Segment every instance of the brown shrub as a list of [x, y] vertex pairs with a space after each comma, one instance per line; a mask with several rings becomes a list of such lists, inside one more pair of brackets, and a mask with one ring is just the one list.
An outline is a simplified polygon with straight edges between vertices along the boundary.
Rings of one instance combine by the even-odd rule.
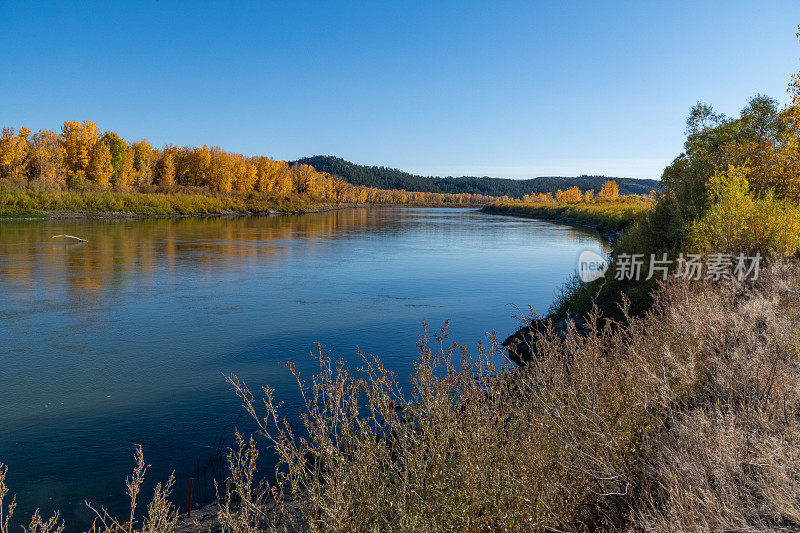
[[634, 525], [641, 530], [797, 530], [800, 526], [800, 380], [797, 319], [798, 314], [797, 263], [775, 266], [750, 290], [730, 290], [725, 307], [705, 309], [707, 315], [726, 314], [724, 327], [716, 327], [714, 336], [704, 339], [704, 350], [707, 354], [707, 376], [687, 407], [673, 423], [648, 438], [643, 497], [637, 504]]

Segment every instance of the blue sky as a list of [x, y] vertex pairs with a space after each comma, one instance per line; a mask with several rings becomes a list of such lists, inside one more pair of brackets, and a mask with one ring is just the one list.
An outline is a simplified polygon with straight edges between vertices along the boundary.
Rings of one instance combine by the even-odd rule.
[[333, 154], [360, 163], [387, 165], [423, 174], [516, 177], [594, 173], [619, 176], [658, 178], [664, 166], [681, 151], [685, 118], [691, 106], [700, 99], [729, 114], [738, 112], [749, 96], [763, 92], [786, 102], [786, 84], [791, 73], [800, 69], [800, 47], [794, 35], [800, 19], [800, 1], [743, 1], [401, 2], [102, 2], [0, 2], [0, 34], [4, 35], [0, 64], [0, 125], [57, 129], [64, 120], [88, 119], [133, 141], [144, 137], [156, 145], [217, 145], [232, 151], [290, 159], [317, 154]]

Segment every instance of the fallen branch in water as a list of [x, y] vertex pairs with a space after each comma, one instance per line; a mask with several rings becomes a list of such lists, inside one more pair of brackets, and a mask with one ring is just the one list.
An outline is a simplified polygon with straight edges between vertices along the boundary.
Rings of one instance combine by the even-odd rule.
[[80, 242], [87, 242], [86, 240], [78, 237], [64, 234], [60, 235], [56, 235], [51, 238], [55, 238], [62, 237], [67, 238], [74, 239]]

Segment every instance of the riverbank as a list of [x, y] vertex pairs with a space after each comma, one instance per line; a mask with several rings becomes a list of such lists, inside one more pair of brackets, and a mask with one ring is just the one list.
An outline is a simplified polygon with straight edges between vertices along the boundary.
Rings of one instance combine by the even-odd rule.
[[289, 215], [319, 213], [344, 209], [353, 206], [334, 206], [320, 205], [297, 210], [281, 210], [273, 209], [261, 211], [231, 211], [159, 214], [148, 214], [124, 212], [56, 211], [46, 212], [0, 212], [0, 222], [9, 221], [62, 220], [131, 220], [169, 218], [208, 218], [231, 217], [252, 217], [276, 215]]
[[492, 214], [539, 219], [592, 229], [600, 233], [606, 240], [611, 241], [615, 240], [623, 230], [635, 222], [640, 216], [651, 208], [652, 202], [636, 197], [625, 197], [618, 200], [571, 204], [554, 202], [544, 203], [501, 202], [485, 205], [480, 212]]
[[372, 205], [395, 205], [411, 207], [481, 207], [482, 204], [441, 204], [418, 202], [394, 203], [390, 202], [364, 203], [332, 203], [297, 195], [278, 195], [266, 193], [224, 193], [195, 192], [188, 190], [142, 193], [86, 191], [0, 191], [0, 221], [56, 219], [122, 219], [233, 216], [259, 216], [279, 214], [299, 214], [323, 212]]
[[[613, 243], [621, 236], [623, 232], [652, 207], [652, 203], [639, 197], [623, 197], [616, 200], [574, 203], [536, 203], [500, 202], [488, 205], [481, 209], [483, 213], [545, 220], [590, 229], [599, 233], [606, 242]], [[570, 321], [579, 330], [583, 330], [584, 320], [580, 315], [569, 312], [571, 299], [577, 297], [574, 292], [566, 291], [556, 302], [547, 315], [541, 318], [533, 318], [525, 325], [507, 337], [501, 344], [507, 351], [509, 358], [521, 366], [532, 360], [535, 352], [535, 340], [538, 335], [545, 334], [549, 331], [563, 337]]]
[[109, 192], [39, 191], [0, 191], [0, 220], [20, 219], [117, 218], [136, 218], [194, 216], [251, 215], [304, 213], [337, 209], [335, 205], [313, 202], [306, 198], [257, 193], [204, 194], [190, 191], [141, 193]]

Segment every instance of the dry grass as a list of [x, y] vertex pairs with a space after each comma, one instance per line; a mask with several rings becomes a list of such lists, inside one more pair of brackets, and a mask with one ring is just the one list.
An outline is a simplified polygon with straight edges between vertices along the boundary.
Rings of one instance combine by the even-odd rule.
[[126, 487], [130, 502], [130, 513], [125, 522], [110, 515], [104, 507], [98, 510], [88, 502], [85, 503], [94, 513], [96, 517], [90, 530], [93, 533], [131, 533], [135, 530], [150, 533], [165, 533], [173, 531], [178, 522], [178, 512], [174, 505], [169, 501], [174, 483], [174, 474], [171, 474], [164, 485], [159, 482], [154, 489], [153, 498], [147, 505], [146, 512], [140, 525], [136, 522], [137, 501], [149, 465], [145, 463], [144, 457], [141, 446], [136, 446], [134, 454], [135, 465], [131, 476], [126, 479]]
[[708, 323], [725, 312], [725, 320], [714, 326], [714, 335], [702, 339], [703, 351], [707, 353], [705, 378], [687, 406], [668, 427], [650, 437], [646, 463], [645, 497], [636, 508], [636, 524], [643, 530], [774, 530], [797, 531], [800, 527], [800, 359], [798, 332], [798, 268], [794, 264], [778, 266], [750, 292], [736, 291], [726, 297], [723, 308], [704, 307]]
[[[174, 530], [178, 521], [178, 511], [170, 501], [174, 479], [172, 474], [165, 484], [158, 483], [154, 489], [153, 497], [146, 507], [146, 511], [140, 523], [136, 521], [137, 502], [148, 466], [145, 462], [141, 447], [137, 446], [134, 453], [135, 465], [131, 476], [126, 479], [127, 494], [130, 500], [130, 515], [124, 520], [112, 516], [103, 508], [97, 509], [88, 502], [86, 504], [96, 517], [89, 531], [93, 533], [130, 533], [137, 531], [152, 533], [166, 533]], [[15, 497], [8, 505], [4, 505], [4, 500], [10, 492], [5, 483], [8, 468], [0, 462], [0, 533], [10, 533], [9, 524], [15, 509]], [[45, 521], [36, 509], [28, 526], [22, 529], [28, 533], [60, 533], [66, 528], [58, 512]]]
[[[6, 479], [8, 467], [0, 462], [0, 533], [8, 533], [11, 531], [9, 527], [10, 522], [14, 514], [16, 506], [16, 498], [12, 497], [9, 503], [5, 505], [5, 499], [9, 493], [9, 489], [6, 484]], [[43, 520], [38, 509], [36, 509], [28, 526], [21, 528], [27, 533], [62, 533], [64, 529], [64, 523], [60, 518], [60, 514], [57, 512], [47, 520]]]
[[[800, 505], [798, 414], [800, 399], [797, 331], [798, 303], [779, 279], [800, 280], [796, 265], [776, 267], [757, 286], [671, 284], [662, 288], [650, 313], [622, 324], [608, 323], [580, 333], [573, 328], [561, 336], [549, 331], [532, 339], [539, 357], [518, 371], [495, 366], [497, 344], [492, 340], [472, 356], [465, 347], [448, 342], [445, 329], [435, 335], [430, 349], [427, 335], [422, 336], [410, 393], [375, 358], [364, 356], [364, 367], [354, 372], [319, 351], [319, 373], [306, 381], [294, 372], [307, 407], [299, 430], [281, 417], [271, 390], [265, 388], [262, 410], [248, 388], [233, 375], [231, 382], [281, 459], [277, 472], [279, 486], [298, 498], [306, 531], [376, 530], [419, 531], [542, 530], [696, 530], [797, 528]], [[603, 324], [599, 316], [587, 324]]]

